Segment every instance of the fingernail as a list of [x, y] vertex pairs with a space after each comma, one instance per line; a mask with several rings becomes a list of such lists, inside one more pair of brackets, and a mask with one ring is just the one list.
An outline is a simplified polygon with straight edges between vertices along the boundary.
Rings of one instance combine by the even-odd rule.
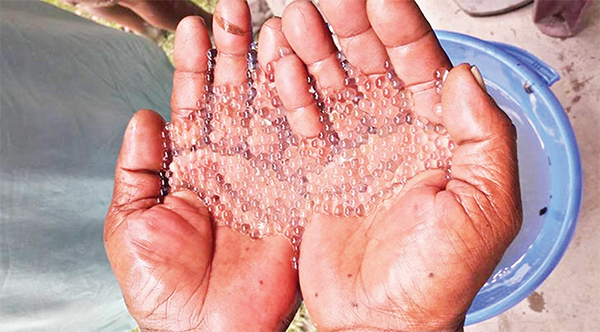
[[280, 57], [281, 58], [282, 58], [290, 54], [292, 54], [292, 50], [286, 47], [279, 47], [278, 50]]
[[477, 66], [473, 65], [474, 66], [471, 66], [470, 70], [477, 82], [482, 89], [487, 92], [487, 90], [482, 76]]

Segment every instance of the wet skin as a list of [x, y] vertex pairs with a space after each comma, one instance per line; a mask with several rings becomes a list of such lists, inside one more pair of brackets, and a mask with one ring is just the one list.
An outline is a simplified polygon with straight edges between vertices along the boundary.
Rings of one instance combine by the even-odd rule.
[[[117, 166], [114, 198], [105, 224], [105, 241], [108, 255], [131, 313], [143, 330], [183, 331], [188, 330], [282, 330], [296, 308], [298, 283], [312, 319], [321, 331], [340, 330], [372, 331], [381, 330], [460, 330], [467, 308], [520, 228], [521, 217], [514, 126], [483, 90], [467, 64], [452, 69], [444, 85], [441, 116], [433, 111], [434, 97], [425, 95], [416, 101], [415, 112], [445, 126], [457, 145], [452, 159], [451, 178], [439, 170], [426, 171], [409, 180], [400, 194], [386, 201], [377, 212], [366, 217], [350, 219], [316, 214], [307, 226], [303, 237], [298, 272], [291, 268], [292, 248], [284, 237], [277, 236], [255, 241], [227, 227], [214, 227], [203, 204], [193, 192], [182, 190], [170, 194], [157, 205], [163, 149], [160, 134], [165, 122], [152, 111], [138, 111], [128, 127]], [[421, 13], [413, 2], [320, 0], [323, 12], [340, 38], [340, 44], [349, 61], [368, 75], [385, 73], [384, 63], [387, 59], [408, 86], [427, 81], [437, 67], [451, 67]], [[307, 135], [320, 126], [315, 107], [303, 94], [288, 91], [305, 91], [307, 73], [316, 77], [318, 88], [342, 88], [344, 74], [335, 57], [336, 50], [321, 17], [311, 3], [300, 0], [286, 9], [283, 18], [270, 20], [261, 33], [258, 58], [261, 66], [276, 60], [275, 76], [299, 78], [275, 81], [284, 105], [292, 111], [288, 118], [293, 129]], [[203, 96], [209, 38], [199, 18], [186, 18], [176, 32], [172, 123], [182, 120]], [[215, 16], [239, 28], [235, 34], [217, 22], [213, 29], [219, 56], [214, 73], [215, 84], [244, 84], [246, 77], [246, 54], [250, 40], [249, 13], [244, 1], [220, 1]]]

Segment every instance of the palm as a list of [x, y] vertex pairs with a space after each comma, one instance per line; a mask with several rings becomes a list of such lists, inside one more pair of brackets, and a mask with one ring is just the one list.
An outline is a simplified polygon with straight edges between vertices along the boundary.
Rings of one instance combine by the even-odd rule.
[[[195, 303], [204, 303], [207, 293], [207, 288], [210, 277], [210, 265], [213, 252], [210, 226], [207, 216], [191, 212], [183, 217], [177, 210], [192, 210], [179, 201], [174, 201], [174, 210], [168, 210], [161, 206], [154, 206], [148, 210], [136, 211], [124, 217], [122, 222], [113, 230], [112, 241], [107, 244], [107, 250], [118, 278], [121, 282], [127, 304], [132, 308], [131, 314], [138, 319], [138, 323], [143, 327], [148, 326], [184, 331], [190, 330], [200, 325], [202, 316], [200, 305], [185, 305]], [[163, 319], [165, 311], [178, 313], [167, 320]], [[180, 317], [192, 317], [181, 322]], [[196, 223], [200, 229], [194, 227]]]
[[[299, 269], [301, 289], [311, 315], [323, 330], [360, 329], [440, 330], [460, 326], [474, 296], [489, 276], [519, 229], [520, 213], [516, 168], [513, 142], [505, 138], [513, 136], [512, 129], [503, 116], [490, 122], [504, 133], [497, 137], [469, 142], [464, 139], [465, 132], [454, 132], [450, 122], [449, 131], [458, 143], [450, 170], [454, 178], [448, 179], [444, 170], [429, 170], [419, 174], [408, 182], [397, 195], [384, 202], [375, 213], [363, 218], [345, 219], [322, 215], [314, 217], [304, 235]], [[495, 107], [488, 98], [469, 106], [483, 109]], [[502, 152], [493, 159], [483, 151]], [[448, 106], [456, 101], [450, 98]], [[462, 80], [453, 75], [450, 79]], [[499, 193], [510, 195], [501, 198]]]
[[[419, 329], [440, 328], [452, 324], [457, 326], [462, 322], [453, 320], [464, 315], [473, 297], [500, 258], [501, 251], [487, 251], [480, 248], [494, 248], [492, 228], [478, 226], [486, 221], [471, 219], [457, 201], [442, 199], [449, 193], [441, 191], [437, 186], [425, 186], [403, 192], [399, 198], [391, 201], [373, 217], [350, 221], [321, 216], [312, 222], [319, 228], [311, 230], [304, 236], [300, 270], [301, 284], [307, 306], [314, 312], [342, 312], [342, 315], [320, 315], [313, 317], [324, 330], [365, 326], [365, 322], [370, 322], [372, 328], [385, 329], [395, 327], [394, 323], [401, 320], [406, 326]], [[441, 317], [436, 327], [428, 318], [432, 317]], [[491, 258], [482, 259], [482, 255], [491, 255]]]
[[[289, 314], [294, 301], [296, 279], [290, 263], [291, 250], [285, 239], [273, 239], [263, 242], [252, 241], [228, 228], [219, 227], [213, 232], [207, 212], [197, 200], [197, 205], [185, 200], [196, 194], [190, 193], [167, 196], [163, 205], [155, 205], [147, 210], [139, 210], [125, 215], [119, 220], [123, 213], [112, 212], [117, 220], [113, 227], [107, 228], [107, 252], [131, 313], [141, 326], [150, 330], [183, 331], [202, 329], [220, 329], [227, 325], [229, 329], [238, 330], [251, 322], [261, 329], [276, 329]], [[263, 309], [272, 306], [271, 310]]]

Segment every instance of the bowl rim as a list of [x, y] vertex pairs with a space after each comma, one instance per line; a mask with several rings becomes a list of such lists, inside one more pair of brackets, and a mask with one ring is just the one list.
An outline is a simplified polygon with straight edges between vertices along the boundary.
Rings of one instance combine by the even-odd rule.
[[511, 308], [529, 296], [550, 274], [558, 264], [565, 252], [573, 236], [581, 206], [581, 202], [583, 186], [582, 179], [582, 169], [579, 150], [574, 132], [569, 119], [562, 106], [548, 86], [547, 82], [539, 75], [537, 71], [508, 52], [501, 48], [501, 44], [495, 44], [470, 36], [450, 31], [436, 30], [435, 34], [441, 42], [446, 41], [461, 44], [492, 56], [520, 75], [531, 84], [531, 88], [535, 93], [539, 104], [545, 104], [549, 111], [548, 116], [554, 118], [558, 130], [564, 141], [562, 149], [566, 150], [568, 170], [567, 179], [571, 185], [572, 191], [568, 201], [564, 202], [565, 210], [564, 222], [559, 232], [556, 240], [550, 251], [537, 270], [508, 295], [489, 306], [475, 311], [468, 311], [466, 318], [465, 325], [475, 324], [491, 318]]

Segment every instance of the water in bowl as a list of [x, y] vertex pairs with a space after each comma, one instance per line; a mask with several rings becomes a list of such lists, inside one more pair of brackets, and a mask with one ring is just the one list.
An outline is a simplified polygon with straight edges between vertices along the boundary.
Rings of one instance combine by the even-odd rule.
[[[521, 264], [522, 259], [533, 246], [542, 227], [550, 198], [550, 186], [549, 159], [539, 135], [526, 114], [515, 101], [492, 82], [487, 82], [487, 90], [500, 107], [511, 119], [517, 129], [519, 170], [522, 202], [523, 206], [523, 222], [520, 232], [507, 250], [492, 276], [480, 290], [479, 295], [487, 294], [499, 287], [504, 287], [518, 284], [530, 269], [529, 264]], [[486, 302], [490, 303], [498, 299], [496, 295], [491, 298], [486, 296]]]

